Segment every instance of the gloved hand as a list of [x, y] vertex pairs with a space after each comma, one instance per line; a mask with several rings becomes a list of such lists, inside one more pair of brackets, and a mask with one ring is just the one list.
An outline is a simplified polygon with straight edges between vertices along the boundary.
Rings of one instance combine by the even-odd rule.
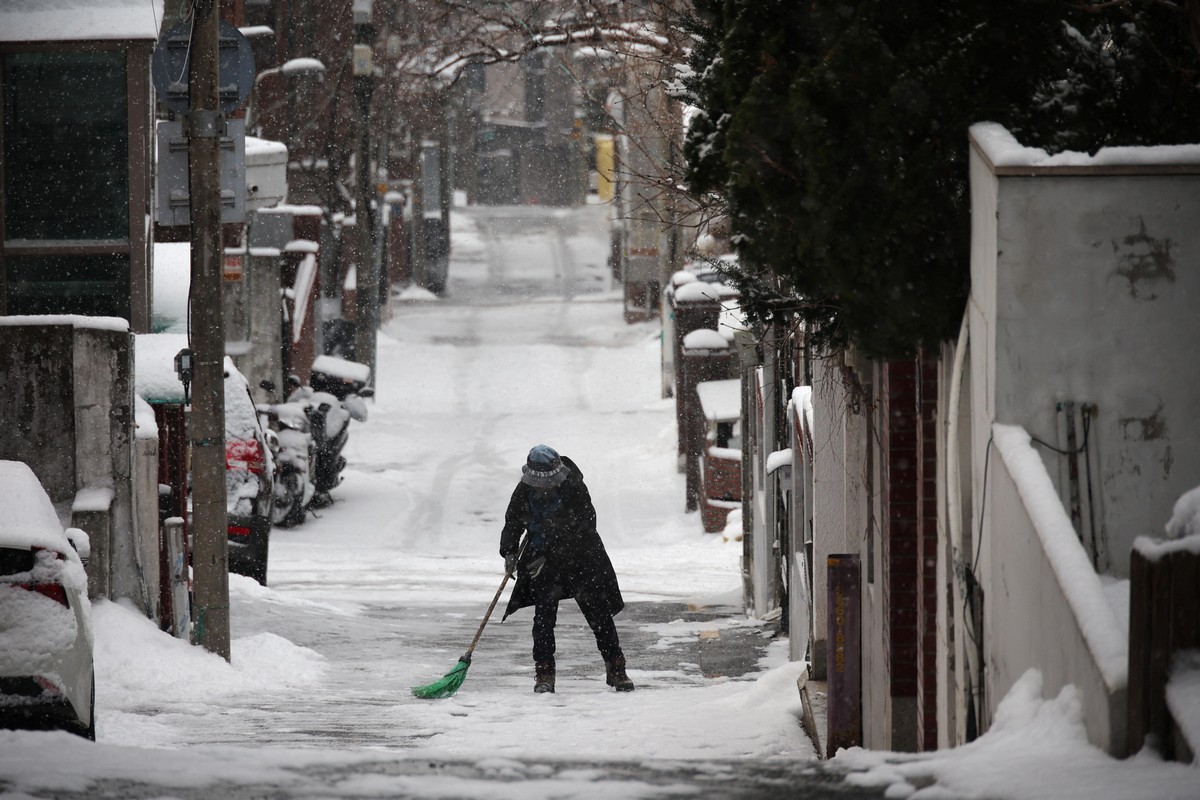
[[517, 570], [517, 563], [518, 557], [517, 553], [510, 553], [504, 557], [505, 561], [505, 571], [507, 575], [515, 575]]

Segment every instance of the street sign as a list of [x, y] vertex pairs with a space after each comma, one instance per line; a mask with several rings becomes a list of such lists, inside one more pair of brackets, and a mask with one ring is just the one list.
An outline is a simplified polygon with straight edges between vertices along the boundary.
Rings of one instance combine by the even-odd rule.
[[[156, 183], [157, 221], [162, 226], [190, 226], [191, 201], [189, 183], [189, 154], [188, 139], [179, 120], [159, 121], [156, 125], [157, 153]], [[239, 223], [245, 221], [246, 205], [245, 133], [243, 120], [233, 119], [226, 123], [226, 135], [220, 137], [220, 198], [222, 223]]]
[[[178, 112], [187, 112], [189, 105], [188, 80], [188, 63], [190, 52], [191, 25], [184, 23], [173, 28], [160, 38], [152, 56], [152, 80], [160, 100], [171, 109]], [[251, 46], [247, 38], [234, 26], [221, 22], [219, 28], [219, 109], [225, 113], [232, 112], [244, 102], [252, 89], [255, 76], [255, 63]]]

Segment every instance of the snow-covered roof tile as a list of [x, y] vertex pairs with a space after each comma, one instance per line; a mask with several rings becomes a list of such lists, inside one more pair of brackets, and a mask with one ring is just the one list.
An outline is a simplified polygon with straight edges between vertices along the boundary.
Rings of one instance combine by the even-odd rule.
[[15, 42], [122, 40], [156, 40], [159, 36], [163, 18], [163, 0], [5, 0], [0, 5], [0, 42]]

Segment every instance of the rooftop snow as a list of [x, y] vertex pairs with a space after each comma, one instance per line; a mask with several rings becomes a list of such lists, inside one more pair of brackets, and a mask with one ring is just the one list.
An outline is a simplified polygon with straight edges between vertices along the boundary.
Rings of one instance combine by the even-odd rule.
[[69, 325], [76, 328], [80, 328], [121, 332], [129, 332], [129, 322], [122, 318], [101, 316], [97, 317], [78, 315], [15, 315], [13, 316], [0, 316], [0, 326], [30, 326]]
[[365, 384], [370, 380], [370, 369], [368, 365], [328, 355], [322, 355], [313, 360], [312, 371]]
[[716, 285], [697, 281], [678, 286], [675, 292], [676, 302], [688, 302], [719, 301], [722, 295], [721, 291]]
[[253, 165], [268, 163], [286, 163], [288, 152], [287, 146], [281, 142], [247, 135], [245, 139], [245, 148], [246, 164]]
[[730, 421], [739, 419], [741, 415], [741, 380], [736, 378], [727, 380], [703, 381], [697, 384], [697, 391], [706, 419], [713, 421]]
[[969, 133], [971, 139], [995, 168], [1032, 168], [1085, 167], [1090, 168], [1127, 167], [1200, 166], [1200, 144], [1139, 147], [1104, 147], [1093, 155], [1072, 151], [1065, 151], [1051, 156], [1044, 149], [1022, 146], [1007, 129], [997, 123], [983, 122], [971, 126]]
[[720, 332], [710, 329], [698, 329], [687, 334], [682, 341], [684, 349], [703, 350], [720, 350], [728, 347], [728, 341]]
[[123, 40], [156, 40], [159, 36], [163, 15], [163, 0], [6, 0], [0, 7], [0, 41], [13, 42]]

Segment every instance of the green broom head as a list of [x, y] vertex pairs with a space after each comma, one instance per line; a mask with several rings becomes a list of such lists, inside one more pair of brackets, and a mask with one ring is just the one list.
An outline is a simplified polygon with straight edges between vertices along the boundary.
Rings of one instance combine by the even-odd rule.
[[411, 691], [414, 696], [421, 699], [442, 699], [454, 695], [464, 682], [470, 663], [470, 656], [463, 656], [452, 670], [440, 679], [432, 683], [412, 688]]

